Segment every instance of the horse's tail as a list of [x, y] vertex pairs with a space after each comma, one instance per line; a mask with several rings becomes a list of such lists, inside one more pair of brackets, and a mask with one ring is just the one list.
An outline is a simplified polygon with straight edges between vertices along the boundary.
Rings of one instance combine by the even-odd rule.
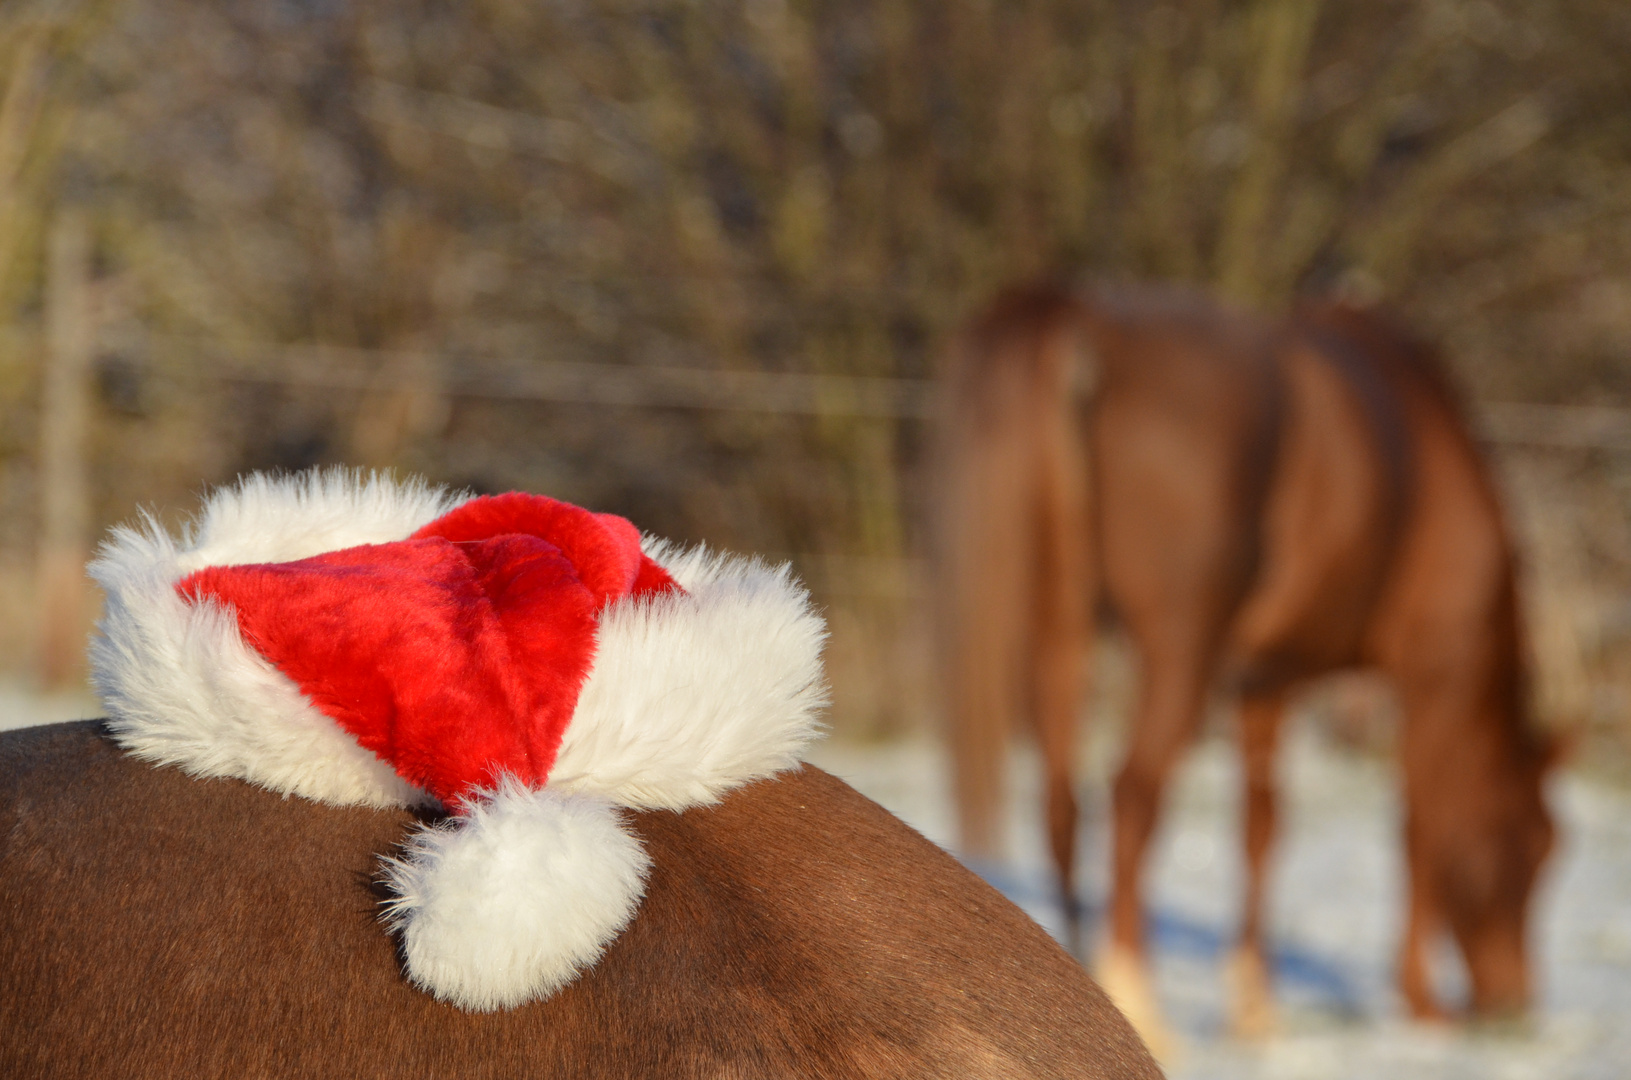
[[[1097, 373], [1086, 357], [1082, 302], [1061, 288], [1033, 287], [1004, 294], [955, 338], [945, 372], [938, 457], [936, 563], [937, 631], [963, 850], [987, 857], [998, 853], [1007, 738], [1021, 709], [1034, 713], [1045, 755], [1068, 771], [1089, 607], [1089, 493], [1083, 415]], [[1060, 821], [1053, 830], [1059, 848], [1061, 830], [1074, 837], [1075, 807], [1070, 801], [1068, 831]]]

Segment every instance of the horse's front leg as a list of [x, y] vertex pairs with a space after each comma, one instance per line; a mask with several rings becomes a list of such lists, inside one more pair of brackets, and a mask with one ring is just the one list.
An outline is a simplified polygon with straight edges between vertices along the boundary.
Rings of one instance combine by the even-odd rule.
[[1430, 952], [1439, 928], [1439, 921], [1423, 880], [1424, 868], [1419, 865], [1414, 843], [1407, 838], [1406, 845], [1409, 881], [1409, 898], [1405, 930], [1401, 942], [1398, 963], [1398, 985], [1413, 1018], [1419, 1021], [1434, 1023], [1447, 1021], [1448, 1015], [1439, 1003], [1432, 987]]
[[1244, 787], [1244, 845], [1247, 869], [1241, 935], [1229, 960], [1227, 973], [1231, 998], [1231, 1029], [1238, 1038], [1261, 1038], [1271, 1033], [1275, 1026], [1271, 966], [1264, 941], [1263, 920], [1269, 857], [1278, 829], [1278, 788], [1275, 775], [1275, 762], [1284, 707], [1283, 694], [1250, 694], [1241, 701], [1239, 718]]

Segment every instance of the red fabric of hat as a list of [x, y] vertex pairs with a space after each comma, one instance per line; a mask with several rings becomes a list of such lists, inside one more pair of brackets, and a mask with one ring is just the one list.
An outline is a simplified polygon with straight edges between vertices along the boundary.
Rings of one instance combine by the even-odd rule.
[[629, 521], [541, 496], [514, 493], [468, 501], [399, 542], [358, 546], [291, 562], [208, 567], [183, 578], [176, 587], [190, 602], [211, 598], [234, 608], [242, 635], [318, 707], [407, 780], [450, 804], [509, 775], [531, 787], [545, 784], [595, 654], [598, 613], [613, 601], [677, 588], [669, 574], [641, 552], [639, 532]]

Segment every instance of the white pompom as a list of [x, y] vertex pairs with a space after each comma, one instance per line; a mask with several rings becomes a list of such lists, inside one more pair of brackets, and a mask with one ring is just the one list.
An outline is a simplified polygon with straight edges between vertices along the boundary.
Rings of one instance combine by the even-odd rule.
[[559, 793], [506, 781], [492, 791], [479, 793], [451, 823], [425, 828], [406, 843], [403, 858], [388, 861], [388, 879], [396, 894], [387, 917], [401, 935], [409, 978], [438, 998], [468, 1010], [487, 1011], [512, 1007], [553, 993], [598, 959], [605, 948], [631, 920], [642, 897], [650, 860], [611, 802], [595, 796]]

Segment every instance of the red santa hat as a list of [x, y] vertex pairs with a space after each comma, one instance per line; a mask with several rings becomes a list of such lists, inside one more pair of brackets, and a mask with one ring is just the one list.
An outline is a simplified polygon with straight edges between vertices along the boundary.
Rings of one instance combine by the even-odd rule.
[[415, 834], [387, 868], [408, 976], [437, 997], [473, 1011], [509, 1007], [553, 992], [594, 961], [637, 911], [649, 862], [619, 809], [679, 809], [716, 802], [729, 789], [792, 766], [817, 730], [826, 692], [819, 658], [826, 630], [788, 570], [642, 538], [630, 522], [532, 494], [471, 498], [417, 483], [332, 470], [281, 478], [254, 475], [209, 497], [196, 523], [177, 540], [150, 517], [138, 528], [116, 528], [90, 569], [108, 597], [91, 656], [94, 681], [120, 744], [146, 760], [339, 805], [443, 805], [452, 816]]

